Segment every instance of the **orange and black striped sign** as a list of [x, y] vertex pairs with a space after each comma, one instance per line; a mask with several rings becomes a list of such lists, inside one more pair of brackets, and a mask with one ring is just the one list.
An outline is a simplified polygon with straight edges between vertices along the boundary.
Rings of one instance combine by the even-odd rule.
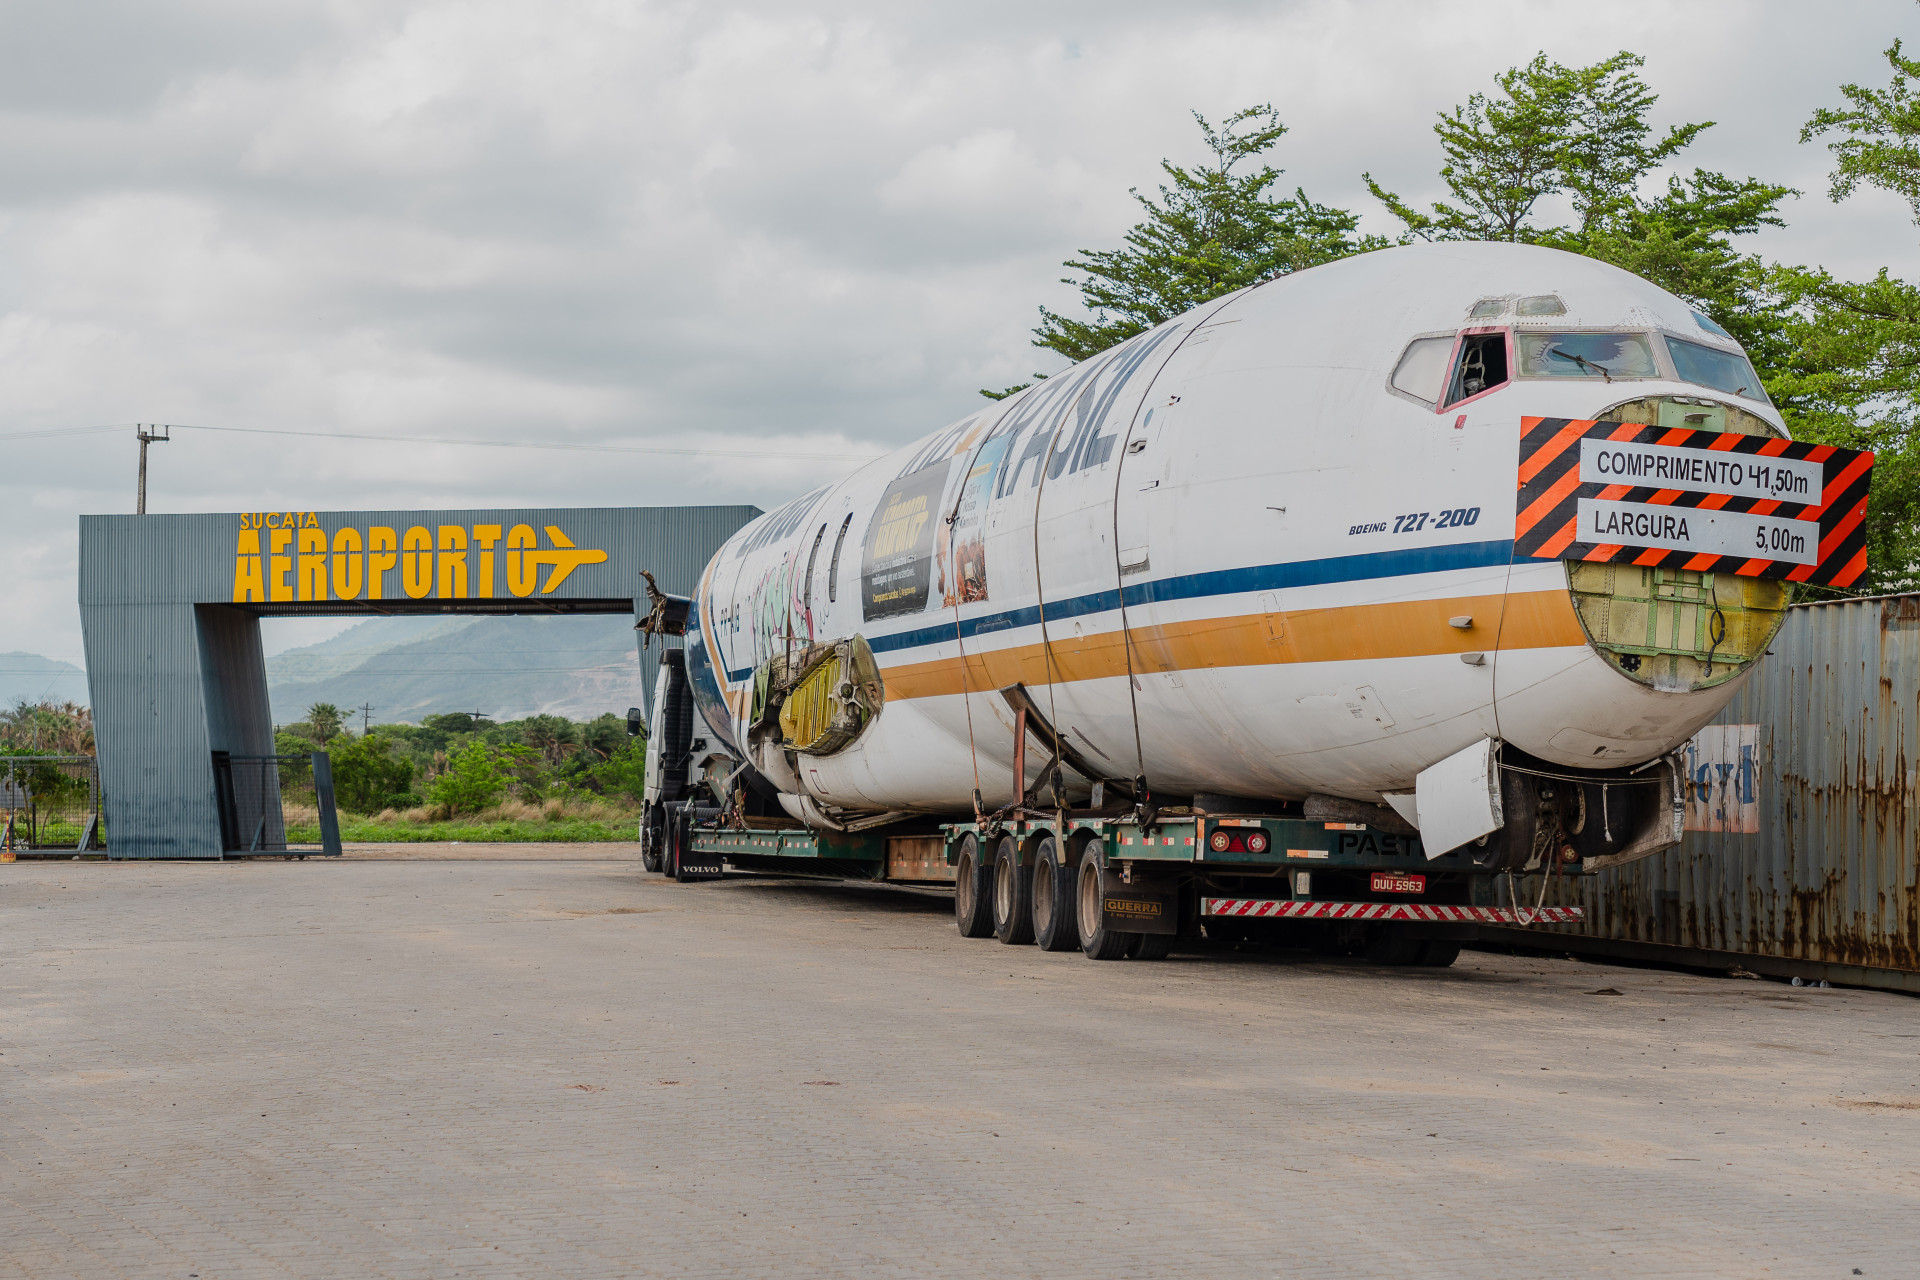
[[1873, 453], [1758, 436], [1604, 421], [1530, 417], [1521, 419], [1515, 554], [1534, 558], [1610, 562], [1762, 577], [1845, 587], [1857, 581], [1866, 569], [1865, 524]]

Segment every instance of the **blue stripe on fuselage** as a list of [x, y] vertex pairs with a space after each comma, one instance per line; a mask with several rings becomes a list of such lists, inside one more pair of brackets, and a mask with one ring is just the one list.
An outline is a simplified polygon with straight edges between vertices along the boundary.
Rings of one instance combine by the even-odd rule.
[[[1462, 570], [1503, 566], [1511, 564], [1513, 543], [1506, 539], [1481, 542], [1443, 545], [1213, 571], [1130, 584], [1123, 591], [1126, 606]], [[957, 628], [962, 639], [1038, 625], [1042, 619], [1039, 605], [961, 619]], [[1121, 591], [1105, 590], [1045, 604], [1046, 621], [1051, 622], [1114, 611], [1121, 605]], [[956, 628], [952, 621], [867, 640], [875, 654], [896, 652], [955, 640]], [[731, 681], [744, 680], [753, 673], [751, 668], [728, 672]]]

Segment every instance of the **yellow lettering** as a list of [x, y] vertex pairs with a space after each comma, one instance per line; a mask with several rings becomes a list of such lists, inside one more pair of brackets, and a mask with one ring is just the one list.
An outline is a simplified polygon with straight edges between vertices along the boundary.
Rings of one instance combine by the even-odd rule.
[[270, 529], [277, 527], [278, 513], [266, 513], [266, 527]]
[[423, 598], [432, 590], [433, 560], [431, 535], [425, 527], [415, 526], [408, 529], [403, 539], [403, 584], [408, 597]]
[[245, 527], [244, 523], [237, 539], [233, 602], [265, 602], [261, 561], [261, 547], [258, 531]]
[[300, 528], [298, 536], [299, 563], [298, 572], [298, 598], [303, 601], [325, 601], [327, 597], [327, 540], [324, 530], [316, 528]]
[[270, 549], [268, 582], [270, 602], [292, 601], [293, 589], [286, 576], [293, 568], [292, 556], [281, 554], [290, 550], [296, 533], [291, 527], [281, 528], [270, 526]]
[[494, 546], [502, 536], [502, 525], [475, 525], [473, 529], [473, 541], [478, 549], [477, 562], [477, 597], [482, 598], [494, 598]]
[[383, 574], [395, 568], [399, 557], [394, 553], [398, 545], [395, 529], [375, 526], [369, 528], [368, 545], [369, 598], [376, 600], [383, 599]]
[[353, 600], [359, 597], [363, 584], [363, 562], [361, 537], [356, 529], [348, 527], [338, 530], [333, 539], [332, 572], [334, 594], [340, 600]]
[[317, 513], [309, 512], [304, 515], [302, 526], [303, 529], [316, 529], [320, 527], [317, 520]]
[[466, 559], [467, 535], [464, 526], [444, 525], [438, 527], [438, 546], [441, 553], [438, 559], [438, 597], [443, 598], [468, 598], [468, 579]]
[[509, 588], [514, 596], [525, 597], [534, 592], [539, 573], [539, 562], [531, 550], [537, 545], [535, 531], [528, 525], [520, 524], [512, 527], [506, 537], [508, 569], [507, 575]]

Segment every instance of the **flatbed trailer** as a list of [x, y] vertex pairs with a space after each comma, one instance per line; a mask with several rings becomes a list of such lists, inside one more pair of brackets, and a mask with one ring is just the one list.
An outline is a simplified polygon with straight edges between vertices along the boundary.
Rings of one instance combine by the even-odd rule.
[[[728, 827], [688, 806], [667, 843], [666, 871], [683, 880], [716, 878], [728, 870], [954, 886], [957, 922], [963, 935], [1059, 950], [1080, 949], [1096, 959], [1159, 958], [1179, 939], [1278, 937], [1325, 949], [1362, 952], [1383, 963], [1445, 965], [1480, 926], [1577, 922], [1580, 907], [1529, 906], [1510, 876], [1475, 864], [1473, 844], [1429, 859], [1416, 836], [1354, 823], [1265, 815], [1109, 812], [1028, 810], [972, 822], [949, 822], [910, 832], [848, 832], [780, 826]], [[1559, 869], [1577, 875], [1577, 863]]]

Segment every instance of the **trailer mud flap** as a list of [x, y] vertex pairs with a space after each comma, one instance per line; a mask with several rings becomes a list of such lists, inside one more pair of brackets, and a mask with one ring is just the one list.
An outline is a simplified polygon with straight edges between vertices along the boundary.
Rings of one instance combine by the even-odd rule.
[[1134, 887], [1109, 887], [1103, 894], [1103, 910], [1105, 927], [1119, 932], [1174, 935], [1178, 933], [1177, 895], [1171, 893], [1164, 895], [1141, 891]]

